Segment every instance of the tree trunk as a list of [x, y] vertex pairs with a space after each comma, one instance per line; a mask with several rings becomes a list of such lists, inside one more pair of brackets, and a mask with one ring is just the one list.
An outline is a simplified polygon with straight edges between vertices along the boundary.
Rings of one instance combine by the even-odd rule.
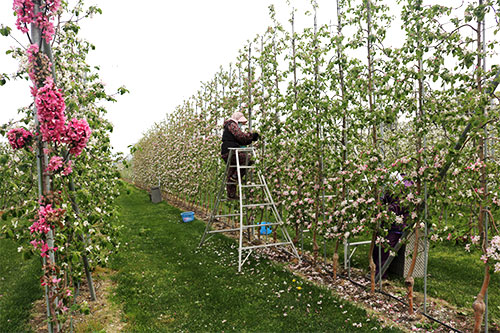
[[334, 251], [333, 258], [333, 267], [332, 272], [333, 278], [335, 281], [337, 277], [338, 265], [338, 258], [339, 260], [338, 250], [340, 242], [340, 238], [337, 238]]
[[412, 256], [412, 260], [407, 276], [405, 280], [405, 284], [407, 288], [407, 295], [409, 306], [409, 314], [412, 315], [414, 314], [413, 305], [413, 293], [414, 281], [413, 274], [417, 259], [418, 255], [419, 241], [420, 235], [419, 230], [420, 228], [418, 222], [415, 229], [415, 240], [413, 252]]
[[475, 321], [473, 333], [480, 333], [481, 327], [483, 321], [486, 305], [484, 301], [489, 284], [490, 280], [489, 264], [486, 264], [486, 270], [482, 286], [480, 292], [477, 296], [473, 304], [474, 315]]
[[374, 295], [375, 289], [375, 282], [376, 270], [376, 266], [374, 262], [372, 254], [374, 250], [377, 234], [377, 230], [374, 230], [372, 234], [372, 239], [370, 244], [369, 257], [370, 278], [370, 293]]

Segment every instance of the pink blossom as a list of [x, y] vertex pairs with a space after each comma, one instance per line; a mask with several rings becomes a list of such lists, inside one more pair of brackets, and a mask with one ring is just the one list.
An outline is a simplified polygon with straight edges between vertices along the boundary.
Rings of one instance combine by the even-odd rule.
[[84, 119], [79, 120], [75, 119], [72, 119], [67, 126], [64, 141], [66, 143], [70, 146], [69, 152], [75, 156], [79, 156], [85, 147], [89, 139], [91, 134], [91, 130], [86, 120]]
[[17, 18], [16, 23], [16, 27], [24, 33], [30, 32], [28, 26], [33, 23], [37, 25], [41, 30], [42, 37], [49, 43], [52, 39], [55, 32], [53, 24], [51, 21], [61, 6], [61, 0], [45, 0], [40, 7], [40, 12], [35, 15], [35, 6], [33, 0], [14, 0], [13, 8], [16, 13]]
[[33, 240], [29, 243], [32, 244], [35, 249], [37, 249], [40, 244], [43, 242], [40, 241]]
[[13, 8], [16, 13], [17, 18], [16, 23], [17, 28], [23, 32], [23, 33], [27, 33], [29, 31], [28, 26], [29, 24], [33, 23], [34, 17], [34, 11], [35, 7], [32, 0], [14, 0]]
[[32, 82], [36, 83], [35, 71], [36, 59], [36, 54], [38, 54], [40, 50], [38, 44], [31, 44], [27, 50], [26, 53], [28, 57], [28, 62], [29, 62], [31, 66], [29, 68], [28, 73], [30, 78]]
[[[50, 230], [50, 225], [48, 224], [47, 223], [45, 218], [43, 217], [39, 217], [39, 219], [33, 222], [33, 223], [29, 228], [31, 233], [40, 233], [47, 234]], [[35, 247], [36, 249], [36, 245], [34, 245]]]
[[43, 141], [57, 142], [61, 142], [62, 137], [65, 133], [65, 124], [66, 118], [64, 114], [65, 108], [65, 104], [63, 96], [60, 90], [57, 89], [51, 76], [45, 80], [45, 85], [38, 90], [35, 100], [42, 137]]
[[42, 259], [44, 257], [48, 257], [50, 256], [46, 253], [49, 251], [49, 248], [47, 244], [45, 243], [44, 242], [41, 248], [41, 255]]
[[46, 172], [55, 171], [59, 170], [63, 165], [63, 158], [59, 156], [53, 156], [50, 160], [48, 167], [45, 170]]
[[480, 240], [480, 236], [476, 236], [478, 235], [474, 236], [471, 236], [472, 245], [473, 244], [478, 244], [479, 240]]
[[33, 137], [33, 134], [29, 131], [23, 128], [14, 128], [16, 129], [12, 129], [7, 133], [7, 137], [12, 148], [16, 150], [16, 149], [20, 149], [24, 147], [26, 144], [30, 142]]
[[66, 176], [70, 174], [71, 172], [72, 174], [72, 161], [69, 161], [66, 166], [62, 172], [62, 175]]
[[38, 215], [38, 219], [33, 222], [32, 226], [29, 228], [31, 233], [40, 233], [47, 234], [51, 229], [50, 222], [56, 221], [63, 212], [63, 210], [59, 208], [54, 209], [51, 204], [47, 204], [49, 205], [43, 206], [43, 205], [39, 207]]
[[[50, 43], [55, 32], [54, 26], [52, 22], [51, 21], [51, 17], [43, 14], [44, 13], [38, 13], [35, 20], [36, 25], [40, 28], [42, 34], [42, 38], [48, 43]], [[46, 1], [49, 2], [51, 1]]]

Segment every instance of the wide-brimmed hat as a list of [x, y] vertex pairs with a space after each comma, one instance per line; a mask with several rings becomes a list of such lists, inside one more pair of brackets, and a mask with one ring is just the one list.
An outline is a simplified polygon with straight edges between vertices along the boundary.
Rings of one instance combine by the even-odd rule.
[[232, 114], [231, 119], [238, 123], [247, 123], [248, 120], [245, 117], [242, 112], [238, 111]]

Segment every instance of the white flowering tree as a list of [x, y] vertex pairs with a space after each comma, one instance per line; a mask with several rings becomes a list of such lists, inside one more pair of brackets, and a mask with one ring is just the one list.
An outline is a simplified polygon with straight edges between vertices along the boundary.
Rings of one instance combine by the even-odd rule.
[[[318, 253], [318, 236], [334, 242], [334, 270], [336, 275], [339, 244], [346, 238], [355, 236], [368, 237], [373, 241], [369, 253], [372, 292], [375, 287], [375, 264], [372, 257], [374, 247], [380, 245], [387, 251], [393, 251], [385, 237], [393, 225], [415, 235], [416, 244], [406, 282], [408, 288], [409, 312], [413, 313], [413, 274], [418, 254], [418, 243], [428, 239], [459, 242], [468, 250], [478, 247], [485, 265], [485, 277], [474, 306], [476, 322], [474, 330], [479, 331], [484, 313], [484, 298], [491, 272], [499, 270], [499, 236], [495, 220], [498, 215], [498, 161], [493, 152], [498, 149], [498, 97], [495, 93], [500, 79], [497, 65], [485, 66], [485, 59], [495, 59], [492, 54], [498, 47], [498, 37], [486, 42], [482, 28], [486, 16], [498, 19], [499, 1], [469, 2], [457, 9], [416, 0], [398, 0], [405, 37], [388, 48], [385, 38], [398, 21], [389, 16], [389, 1], [339, 1], [338, 31], [334, 32], [328, 26], [313, 26], [298, 34], [294, 29], [294, 11], [291, 17], [291, 30], [278, 23], [272, 7], [270, 27], [241, 50], [234, 67], [221, 71], [186, 103], [180, 106], [158, 127], [152, 128], [139, 143], [133, 159], [134, 178], [145, 187], [155, 185], [158, 176], [169, 193], [180, 198], [193, 193], [212, 193], [221, 171], [219, 149], [221, 120], [239, 109], [252, 118], [252, 129], [261, 132], [263, 139], [258, 146], [264, 154], [263, 169], [271, 179], [269, 183], [290, 226], [295, 229], [297, 240], [301, 230], [310, 229], [313, 240], [313, 254]], [[407, 214], [395, 214], [382, 200], [386, 194], [393, 195]], [[457, 210], [452, 219], [446, 219], [448, 206]], [[197, 196], [201, 205], [208, 205], [207, 195]], [[154, 164], [159, 150], [165, 157], [160, 164]]]

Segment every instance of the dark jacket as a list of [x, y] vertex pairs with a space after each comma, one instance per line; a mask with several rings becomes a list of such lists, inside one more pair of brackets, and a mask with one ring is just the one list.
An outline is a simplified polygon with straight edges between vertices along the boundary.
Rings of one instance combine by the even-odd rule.
[[221, 155], [225, 155], [229, 152], [229, 148], [238, 148], [243, 145], [247, 145], [251, 143], [253, 138], [253, 134], [249, 132], [245, 132], [240, 129], [238, 125], [235, 121], [231, 119], [227, 119], [224, 123], [224, 128], [222, 138]]

